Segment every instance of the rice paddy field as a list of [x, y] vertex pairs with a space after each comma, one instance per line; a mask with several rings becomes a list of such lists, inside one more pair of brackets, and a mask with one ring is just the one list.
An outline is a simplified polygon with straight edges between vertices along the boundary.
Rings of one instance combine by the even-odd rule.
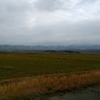
[[[23, 97], [26, 98], [30, 97], [31, 94], [33, 98], [33, 95], [41, 94], [45, 94], [54, 93], [58, 91], [70, 90], [73, 89], [82, 87], [93, 84], [100, 84], [100, 54], [77, 54], [57, 53], [11, 53], [3, 52], [5, 53], [0, 53], [0, 95], [1, 99], [0, 100], [5, 100], [9, 97], [10, 98], [14, 98], [15, 96], [17, 99], [16, 100], [22, 100], [22, 96]], [[24, 100], [36, 100], [34, 99], [23, 99]], [[15, 100], [15, 99], [8, 99], [11, 100]], [[17, 98], [17, 97], [20, 97], [21, 99]]]
[[67, 73], [74, 72], [84, 71], [95, 70], [99, 70], [100, 68], [100, 54], [74, 54], [58, 53], [0, 53], [0, 80], [10, 78], [21, 77], [38, 75], [49, 74]]

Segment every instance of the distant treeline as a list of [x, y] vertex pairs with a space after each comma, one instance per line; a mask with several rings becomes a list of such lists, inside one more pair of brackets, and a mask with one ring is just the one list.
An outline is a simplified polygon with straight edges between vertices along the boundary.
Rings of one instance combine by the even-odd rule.
[[58, 53], [56, 52], [61, 53], [59, 52], [63, 53], [81, 53], [77, 51], [65, 50], [58, 50], [60, 51], [56, 50], [47, 50], [44, 52], [47, 52]]

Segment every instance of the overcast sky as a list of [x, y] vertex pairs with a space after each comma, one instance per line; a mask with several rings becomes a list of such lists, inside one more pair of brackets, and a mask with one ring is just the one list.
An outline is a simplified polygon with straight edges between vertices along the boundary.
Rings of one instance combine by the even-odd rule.
[[22, 45], [62, 45], [81, 44], [100, 44], [100, 0], [0, 0], [0, 44]]

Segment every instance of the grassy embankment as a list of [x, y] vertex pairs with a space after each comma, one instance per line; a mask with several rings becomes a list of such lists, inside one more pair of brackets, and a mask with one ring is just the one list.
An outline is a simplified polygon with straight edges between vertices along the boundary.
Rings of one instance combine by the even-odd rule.
[[[1, 53], [0, 56], [0, 94], [1, 100], [8, 98], [15, 98], [19, 97], [22, 99], [21, 97], [27, 98], [36, 96], [37, 95], [53, 93], [61, 91], [77, 89], [82, 87], [87, 86], [93, 85], [100, 84], [100, 55], [94, 54], [67, 54], [39, 53], [5, 53]], [[95, 70], [96, 71], [91, 71], [91, 70]]]

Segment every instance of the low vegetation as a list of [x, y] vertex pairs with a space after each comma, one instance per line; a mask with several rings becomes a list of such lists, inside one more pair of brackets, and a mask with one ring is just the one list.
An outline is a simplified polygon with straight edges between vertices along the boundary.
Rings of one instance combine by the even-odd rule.
[[[88, 72], [75, 73], [68, 75], [69, 74], [65, 75], [61, 74], [58, 75], [54, 74], [56, 75], [51, 74], [53, 75], [43, 75], [35, 77], [29, 77], [20, 79], [22, 80], [16, 79], [15, 81], [15, 79], [11, 81], [12, 80], [7, 80], [7, 82], [8, 83], [6, 83], [1, 86], [0, 87], [0, 92], [2, 100], [5, 99], [5, 100], [8, 99], [8, 98], [13, 100], [17, 98], [17, 99], [22, 100], [21, 98], [24, 97], [25, 99], [29, 99], [30, 100], [29, 98], [31, 97], [31, 98], [41, 95], [60, 92], [66, 91], [70, 91], [81, 88], [82, 87], [90, 86], [92, 85], [96, 85], [100, 84], [100, 71], [92, 71]], [[6, 80], [4, 81], [0, 82], [6, 82]]]
[[100, 83], [100, 55], [98, 54], [75, 54], [57, 53], [0, 53], [0, 100], [4, 100], [8, 99], [13, 100], [22, 100], [22, 98], [26, 98], [23, 100], [32, 100], [29, 98], [34, 98], [38, 96], [43, 95], [60, 92], [69, 91], [70, 91], [81, 88], [81, 87], [85, 87], [93, 85], [99, 85]]
[[0, 53], [0, 80], [5, 79], [12, 78], [25, 77], [30, 76], [34, 76], [46, 74], [54, 74], [65, 73], [76, 72], [83, 71], [96, 70], [100, 69], [100, 54], [76, 54], [58, 53]]

